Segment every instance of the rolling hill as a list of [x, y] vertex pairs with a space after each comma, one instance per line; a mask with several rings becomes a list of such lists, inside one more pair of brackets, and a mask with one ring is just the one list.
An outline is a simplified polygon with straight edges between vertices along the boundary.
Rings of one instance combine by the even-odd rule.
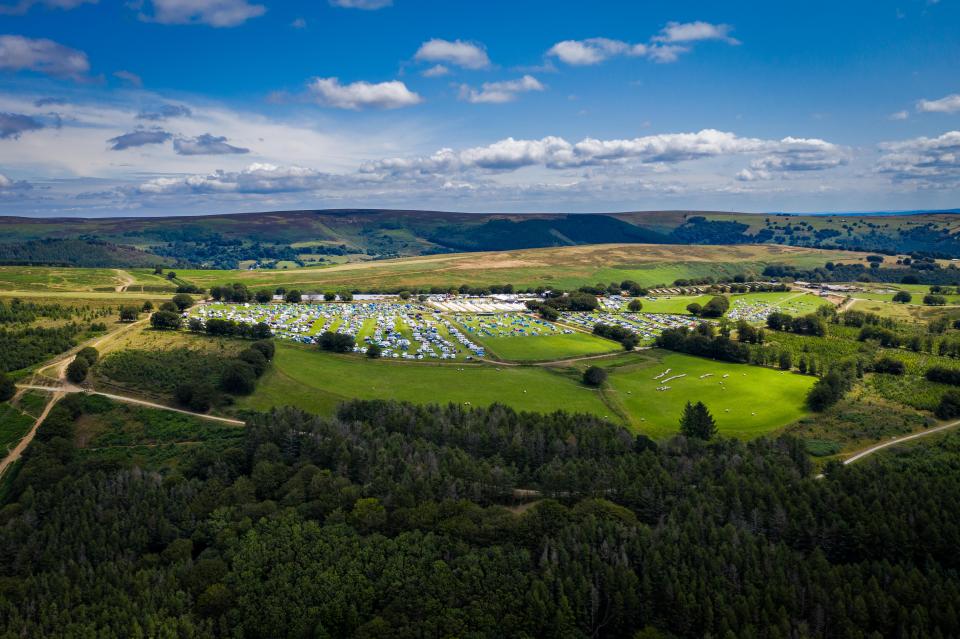
[[432, 211], [342, 209], [269, 212], [188, 217], [50, 218], [0, 217], [0, 243], [24, 262], [43, 263], [46, 257], [35, 240], [78, 240], [133, 248], [146, 253], [107, 256], [95, 266], [142, 266], [144, 254], [156, 256], [155, 262], [204, 268], [233, 268], [255, 262], [264, 267], [283, 263], [289, 268], [340, 261], [459, 252], [490, 251], [613, 243], [672, 244], [766, 244], [882, 252], [908, 252], [944, 258], [960, 257], [960, 217], [953, 212], [894, 214], [837, 214], [803, 215], [681, 211], [656, 211], [601, 214], [478, 214]]

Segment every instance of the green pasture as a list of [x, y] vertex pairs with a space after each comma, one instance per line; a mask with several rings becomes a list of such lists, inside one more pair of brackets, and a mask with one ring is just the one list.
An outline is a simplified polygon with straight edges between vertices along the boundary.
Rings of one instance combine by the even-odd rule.
[[497, 337], [471, 335], [471, 337], [487, 348], [488, 352], [503, 360], [512, 361], [547, 361], [608, 353], [622, 350], [621, 345], [609, 340], [585, 333], [576, 332], [571, 334], [561, 333], [537, 336], [513, 336]]
[[[620, 407], [636, 430], [654, 438], [669, 437], [677, 432], [681, 413], [687, 401], [703, 401], [716, 419], [720, 433], [727, 436], [749, 439], [774, 431], [806, 415], [805, 397], [816, 378], [756, 366], [726, 363], [662, 351], [651, 351], [649, 355], [634, 363], [611, 368], [606, 396], [613, 405]], [[652, 378], [670, 368], [670, 373], [657, 380]], [[686, 376], [663, 383], [664, 379], [681, 374]], [[669, 390], [657, 391], [656, 387], [667, 385]]]
[[240, 408], [263, 410], [277, 406], [292, 405], [317, 413], [331, 413], [338, 403], [354, 399], [390, 399], [423, 403], [452, 403], [483, 406], [498, 402], [509, 405], [519, 410], [550, 412], [561, 409], [573, 412], [586, 412], [615, 419], [616, 415], [605, 406], [598, 392], [585, 387], [575, 378], [540, 367], [515, 367], [474, 364], [399, 362], [334, 355], [290, 344], [278, 343], [274, 364], [261, 379], [254, 394], [237, 402]]

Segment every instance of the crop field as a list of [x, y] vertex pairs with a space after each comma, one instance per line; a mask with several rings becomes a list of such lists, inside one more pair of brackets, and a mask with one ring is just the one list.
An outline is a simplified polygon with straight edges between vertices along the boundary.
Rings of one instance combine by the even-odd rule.
[[687, 401], [703, 401], [715, 417], [720, 434], [741, 438], [753, 438], [776, 430], [806, 415], [805, 397], [816, 378], [742, 364], [732, 364], [661, 351], [653, 351], [650, 356], [636, 363], [611, 368], [609, 380], [611, 389], [607, 394], [614, 405], [620, 406], [635, 429], [654, 438], [669, 437], [677, 432], [681, 413]]
[[547, 361], [563, 358], [601, 354], [620, 350], [620, 345], [612, 341], [564, 327], [526, 314], [509, 313], [496, 315], [454, 315], [454, 321], [462, 327], [467, 337], [476, 340], [498, 358], [511, 361]]
[[483, 364], [404, 362], [377, 360], [328, 354], [296, 345], [280, 342], [273, 365], [261, 379], [254, 394], [237, 402], [239, 407], [263, 410], [277, 406], [293, 405], [316, 413], [331, 413], [338, 403], [352, 399], [391, 399], [423, 403], [452, 403], [483, 407], [500, 401], [518, 410], [549, 412], [562, 409], [572, 412], [586, 412], [615, 419], [616, 415], [602, 401], [599, 393], [582, 385], [578, 379], [540, 367], [501, 367]]

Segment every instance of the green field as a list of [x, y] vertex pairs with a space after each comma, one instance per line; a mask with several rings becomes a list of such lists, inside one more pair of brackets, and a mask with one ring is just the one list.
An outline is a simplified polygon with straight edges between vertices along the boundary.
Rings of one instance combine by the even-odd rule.
[[[723, 435], [741, 438], [753, 438], [773, 431], [806, 415], [803, 400], [816, 378], [741, 364], [731, 364], [660, 351], [652, 351], [649, 357], [636, 363], [613, 368], [610, 375], [608, 396], [613, 403], [622, 407], [636, 430], [655, 438], [667, 437], [676, 433], [680, 414], [686, 401], [703, 401], [713, 414]], [[664, 385], [661, 380], [680, 374], [687, 376], [666, 382], [670, 390], [656, 391], [657, 386]], [[669, 368], [671, 372], [659, 380], [652, 378]], [[709, 377], [700, 378], [705, 374], [713, 374]]]
[[546, 361], [614, 352], [623, 349], [618, 343], [588, 334], [576, 332], [572, 334], [561, 334], [519, 337], [481, 337], [470, 335], [487, 348], [489, 352], [501, 359], [509, 361]]
[[0, 404], [0, 452], [5, 453], [10, 448], [14, 446], [28, 431], [34, 420], [29, 416], [19, 410], [8, 404]]
[[602, 401], [598, 392], [584, 387], [578, 380], [545, 368], [398, 362], [332, 355], [293, 345], [278, 343], [274, 365], [261, 379], [253, 396], [238, 401], [238, 407], [263, 410], [276, 406], [293, 405], [317, 413], [331, 413], [338, 403], [354, 399], [392, 399], [422, 403], [453, 403], [483, 406], [498, 402], [523, 410], [546, 412], [562, 409], [572, 412], [585, 412], [616, 418]]

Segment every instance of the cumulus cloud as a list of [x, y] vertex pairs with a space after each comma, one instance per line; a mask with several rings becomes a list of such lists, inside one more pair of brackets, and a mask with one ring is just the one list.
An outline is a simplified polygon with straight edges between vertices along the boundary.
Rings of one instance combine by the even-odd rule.
[[141, 110], [135, 117], [140, 120], [155, 121], [161, 121], [174, 118], [183, 117], [190, 117], [192, 113], [191, 109], [185, 105], [173, 104], [164, 104], [157, 109], [152, 111]]
[[132, 132], [123, 134], [107, 140], [110, 145], [110, 150], [118, 151], [155, 144], [162, 144], [173, 138], [172, 134], [161, 129], [139, 129]]
[[428, 68], [421, 72], [421, 76], [429, 78], [446, 76], [450, 74], [450, 70], [445, 66], [441, 64], [437, 64], [433, 66]]
[[574, 144], [556, 135], [534, 140], [508, 138], [483, 147], [476, 147], [458, 151], [443, 149], [429, 156], [409, 158], [391, 158], [365, 164], [360, 170], [369, 173], [384, 172], [393, 175], [466, 172], [474, 169], [502, 171], [534, 166], [557, 169], [608, 165], [632, 161], [648, 164], [671, 164], [705, 158], [750, 154], [760, 155], [753, 171], [815, 171], [838, 167], [846, 161], [845, 151], [834, 144], [816, 139], [784, 138], [779, 141], [740, 137], [732, 133], [709, 129], [693, 133], [670, 133], [627, 139], [602, 140], [588, 137]]
[[329, 0], [330, 5], [343, 8], [366, 10], [376, 10], [387, 7], [392, 6], [392, 0]]
[[20, 0], [12, 4], [0, 4], [0, 15], [21, 15], [26, 13], [33, 7], [38, 5], [51, 9], [60, 9], [67, 10], [72, 9], [84, 4], [96, 4], [98, 0]]
[[720, 40], [732, 45], [737, 45], [741, 43], [729, 35], [732, 26], [698, 21], [687, 23], [670, 22], [655, 36], [646, 43], [631, 43], [620, 40], [598, 37], [581, 40], [564, 40], [553, 45], [547, 52], [547, 56], [555, 57], [564, 63], [575, 66], [584, 66], [595, 65], [617, 56], [643, 57], [661, 63], [675, 62], [680, 54], [690, 51], [689, 44], [699, 41], [712, 40]]
[[933, 113], [954, 113], [960, 111], [960, 94], [952, 94], [936, 100], [920, 100], [917, 104], [917, 110], [920, 112]]
[[919, 188], [960, 188], [960, 131], [953, 130], [934, 138], [922, 137], [901, 141], [880, 144], [881, 156], [876, 165], [877, 172], [888, 176], [896, 182], [910, 184]]
[[252, 4], [246, 0], [152, 0], [153, 14], [141, 12], [139, 17], [143, 20], [163, 24], [203, 24], [215, 27], [235, 27], [251, 19], [263, 15], [266, 11], [266, 7], [258, 4]]
[[329, 78], [315, 78], [308, 85], [308, 89], [318, 102], [327, 106], [344, 109], [359, 110], [367, 108], [394, 109], [415, 105], [422, 102], [422, 98], [414, 92], [410, 91], [402, 81], [392, 81], [377, 83], [359, 81], [344, 85], [335, 77]]
[[1, 35], [0, 40], [0, 71], [32, 71], [53, 76], [78, 80], [83, 79], [90, 69], [90, 65], [87, 56], [84, 52], [70, 48], [48, 39], [37, 39], [14, 35]]
[[14, 113], [4, 113], [0, 112], [0, 139], [18, 139], [25, 132], [37, 130], [44, 128], [44, 124], [32, 117], [27, 115]]
[[435, 38], [422, 44], [414, 56], [415, 60], [436, 63], [446, 63], [469, 69], [483, 69], [490, 67], [490, 61], [484, 47], [480, 44], [458, 40], [452, 41]]
[[234, 146], [227, 143], [227, 138], [223, 136], [214, 136], [207, 133], [198, 136], [194, 138], [179, 138], [175, 139], [173, 144], [175, 152], [180, 155], [185, 155], [189, 156], [198, 155], [218, 155], [241, 154], [249, 153], [249, 149], [241, 147]]
[[125, 82], [130, 86], [137, 88], [142, 88], [143, 84], [142, 78], [138, 75], [132, 72], [124, 70], [118, 70], [113, 73], [113, 76]]
[[732, 45], [740, 45], [739, 41], [729, 35], [732, 27], [726, 24], [714, 24], [702, 21], [684, 23], [674, 22], [668, 22], [658, 35], [653, 38], [654, 41], [670, 43], [683, 43], [710, 40], [719, 40]]
[[519, 79], [507, 81], [482, 83], [480, 90], [465, 84], [460, 86], [459, 99], [473, 103], [503, 103], [515, 100], [519, 93], [544, 90], [544, 85], [532, 76], [526, 75]]
[[330, 177], [328, 174], [304, 167], [292, 166], [285, 167], [267, 163], [255, 163], [240, 171], [225, 171], [219, 170], [208, 174], [172, 177], [155, 178], [140, 185], [135, 189], [136, 193], [151, 195], [237, 193], [262, 194], [316, 190]]

